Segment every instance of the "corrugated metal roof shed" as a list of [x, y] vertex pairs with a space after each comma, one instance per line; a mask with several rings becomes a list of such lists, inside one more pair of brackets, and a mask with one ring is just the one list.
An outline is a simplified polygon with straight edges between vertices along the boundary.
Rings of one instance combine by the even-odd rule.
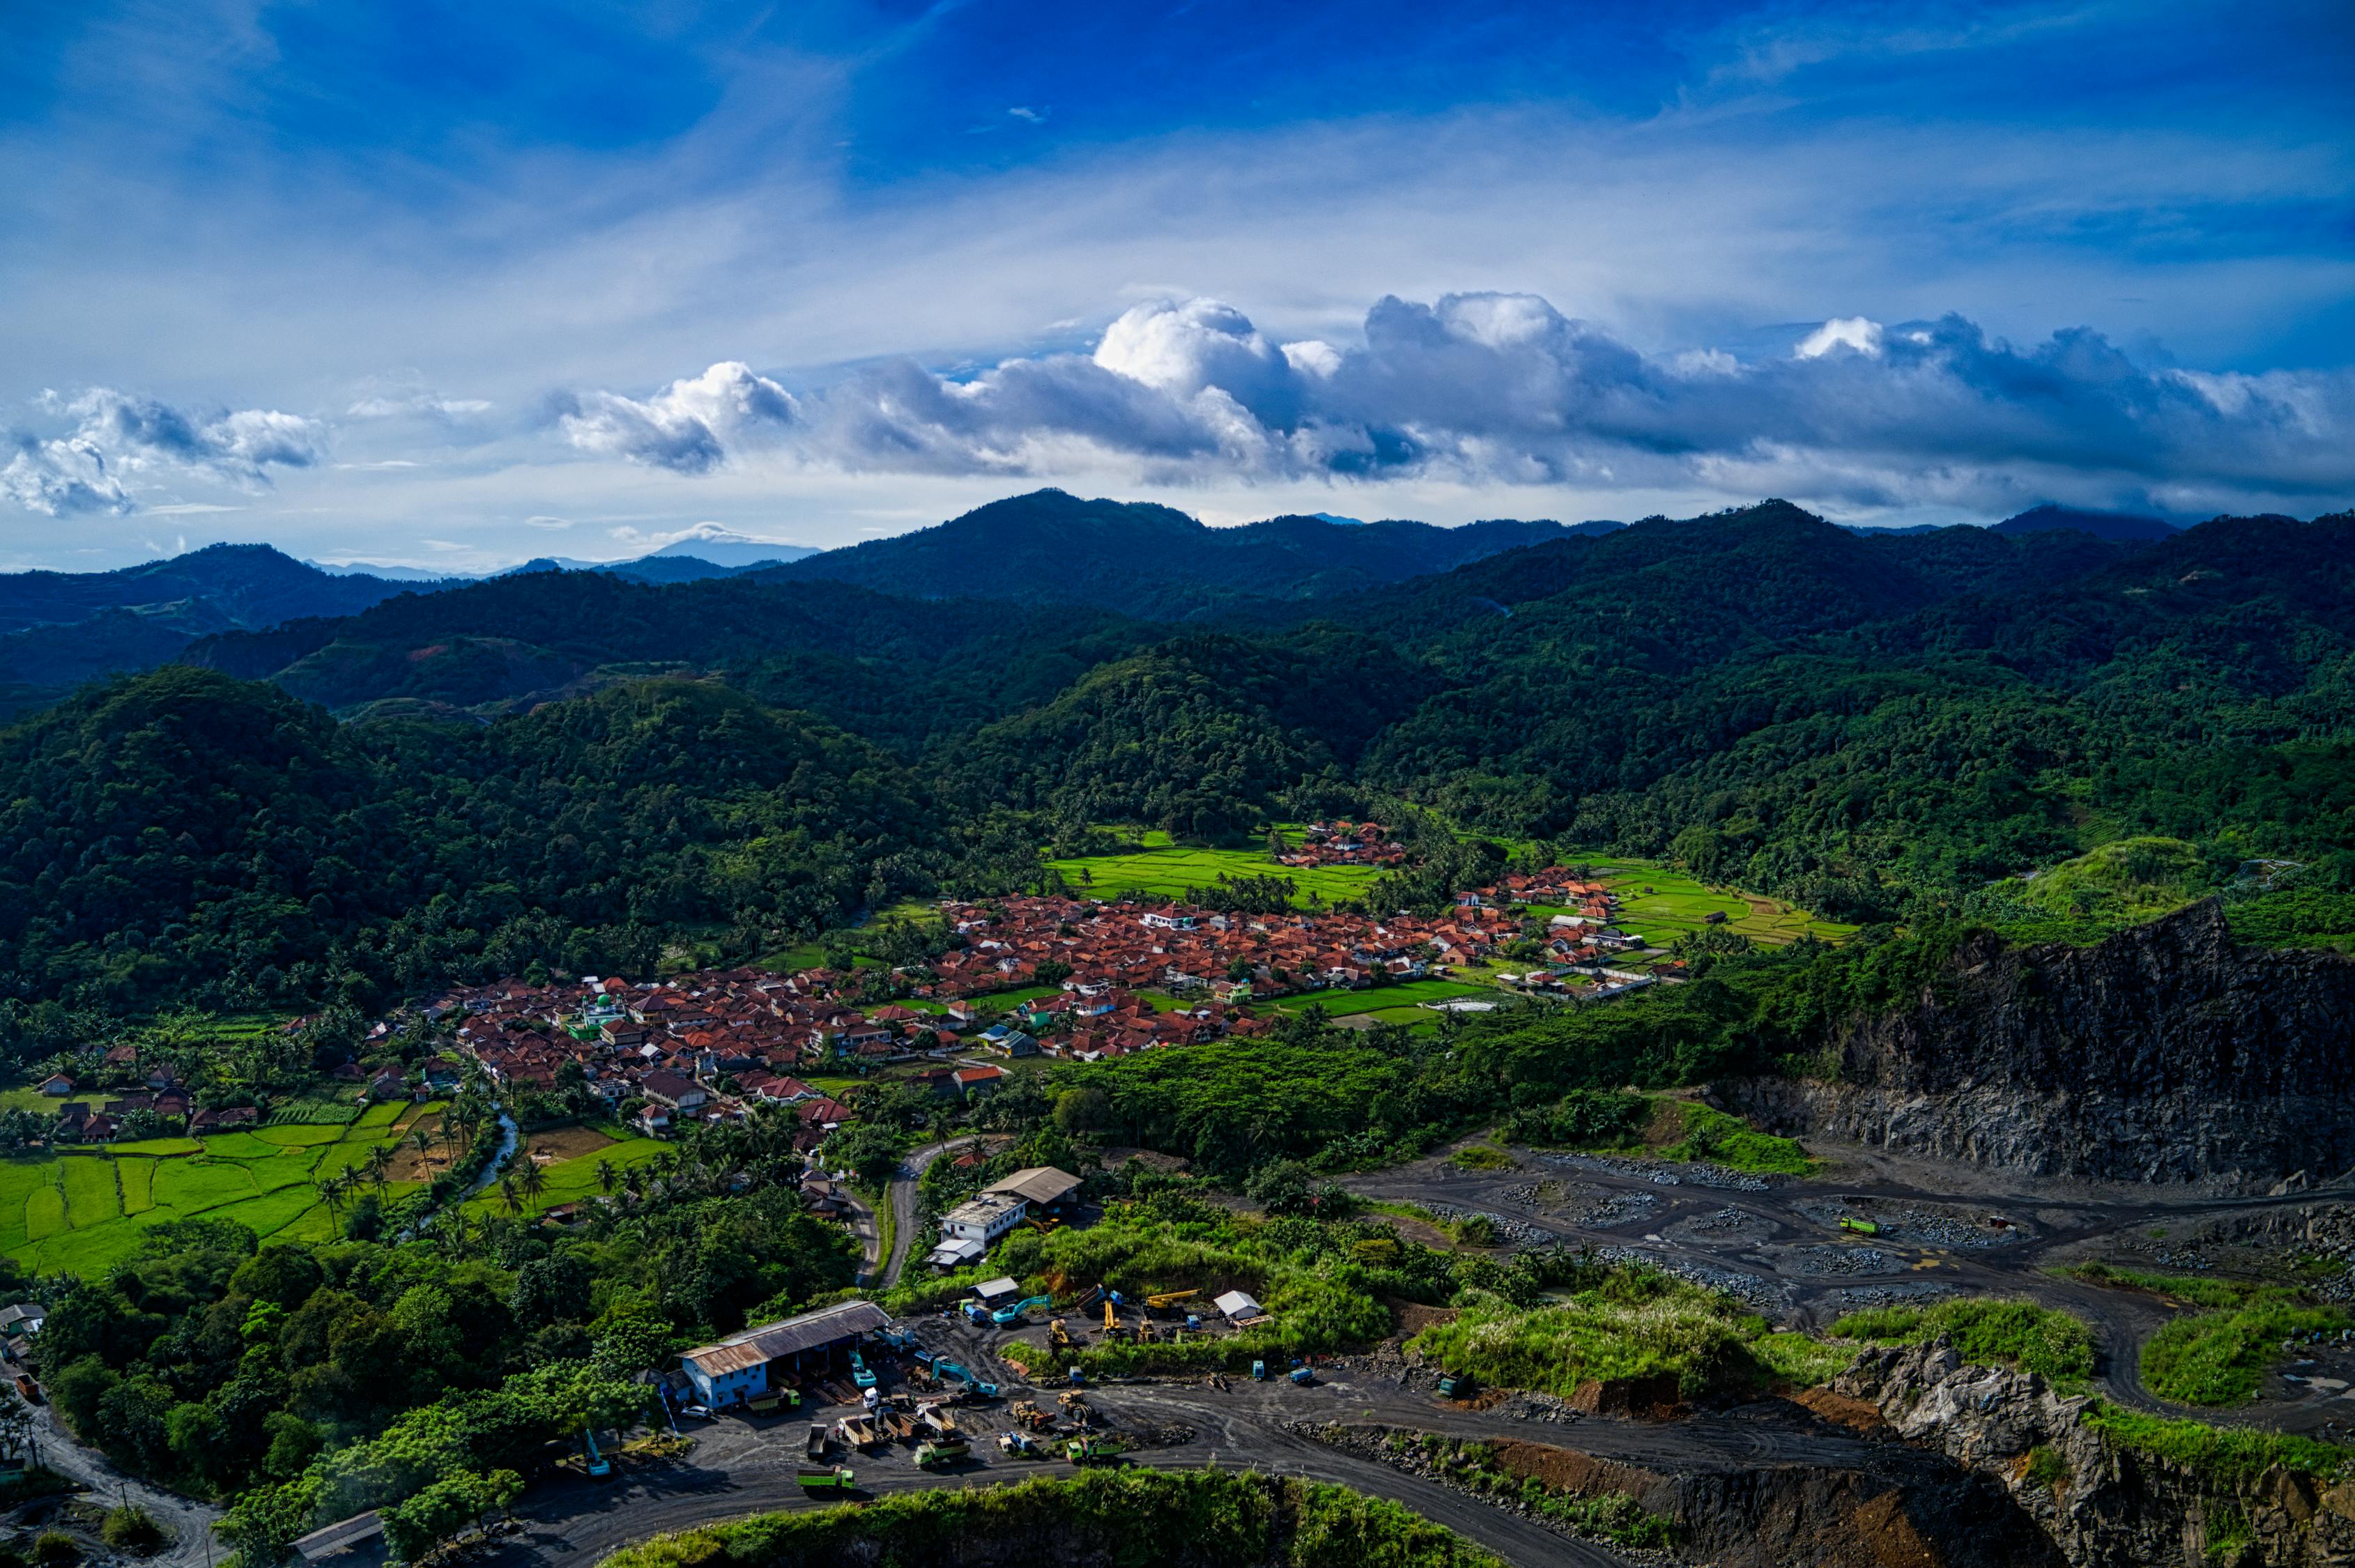
[[[888, 1327], [890, 1317], [879, 1306], [868, 1301], [849, 1301], [739, 1333], [713, 1345], [686, 1353], [708, 1371], [727, 1371], [808, 1349]], [[750, 1360], [725, 1357], [724, 1364], [712, 1359], [719, 1352], [750, 1352]]]
[[1052, 1168], [1029, 1168], [1016, 1172], [985, 1189], [985, 1192], [1011, 1194], [1042, 1206], [1056, 1203], [1080, 1187], [1081, 1179]]

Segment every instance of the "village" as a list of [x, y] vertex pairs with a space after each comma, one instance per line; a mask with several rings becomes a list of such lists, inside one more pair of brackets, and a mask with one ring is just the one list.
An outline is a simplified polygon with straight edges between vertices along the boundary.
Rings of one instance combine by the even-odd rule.
[[[972, 1102], [995, 1091], [1010, 1064], [1028, 1059], [1092, 1061], [1268, 1031], [1282, 1008], [1313, 1002], [1343, 1016], [1390, 988], [1428, 981], [1462, 981], [1453, 1000], [1420, 1003], [1434, 1011], [1489, 1009], [1492, 991], [1602, 999], [1673, 976], [1673, 964], [1640, 971], [1614, 967], [1614, 958], [1644, 944], [1614, 926], [1618, 899], [1601, 884], [1556, 867], [1467, 891], [1440, 918], [1337, 912], [1224, 912], [1131, 894], [1114, 900], [1063, 896], [939, 901], [931, 913], [945, 949], [925, 963], [889, 970], [721, 968], [634, 983], [609, 976], [455, 987], [425, 1002], [424, 1020], [449, 1023], [454, 1043], [504, 1090], [549, 1092], [576, 1083], [636, 1132], [661, 1136], [685, 1122], [740, 1122], [753, 1106], [788, 1107], [802, 1125], [795, 1142], [808, 1149], [856, 1114], [824, 1088], [885, 1074], [953, 1102]], [[127, 1045], [112, 1051], [96, 1075], [54, 1072], [35, 1086], [59, 1105], [47, 1140], [89, 1146], [179, 1129], [195, 1136], [257, 1125], [263, 1114], [251, 1105], [198, 1107], [169, 1067], [144, 1062]], [[444, 1096], [459, 1085], [457, 1067], [434, 1061], [419, 1072], [345, 1063], [331, 1071], [327, 1090], [361, 1102]], [[1393, 853], [1377, 824], [1317, 823], [1305, 840], [1310, 854]]]
[[455, 1018], [455, 1039], [497, 1084], [546, 1091], [570, 1067], [606, 1104], [655, 1136], [684, 1121], [740, 1121], [752, 1105], [791, 1106], [810, 1147], [855, 1113], [807, 1080], [868, 1076], [881, 1068], [946, 1100], [970, 1102], [995, 1091], [1010, 1062], [1034, 1058], [1089, 1061], [1264, 1032], [1274, 1026], [1267, 1003], [1459, 975], [1525, 940], [1526, 905], [1567, 906], [1547, 923], [1546, 969], [1510, 976], [1513, 989], [1541, 989], [1574, 981], [1611, 995], [1653, 977], [1604, 968], [1611, 954], [1641, 944], [1611, 927], [1614, 895], [1556, 868], [1464, 894], [1449, 915], [1435, 919], [1332, 912], [1233, 913], [1135, 901], [1103, 902], [1071, 897], [1015, 897], [983, 904], [943, 900], [937, 913], [952, 947], [926, 965], [891, 971], [893, 1000], [875, 1004], [866, 972], [717, 970], [642, 984], [598, 976], [537, 987], [513, 980], [453, 990], [429, 1006], [429, 1016]]

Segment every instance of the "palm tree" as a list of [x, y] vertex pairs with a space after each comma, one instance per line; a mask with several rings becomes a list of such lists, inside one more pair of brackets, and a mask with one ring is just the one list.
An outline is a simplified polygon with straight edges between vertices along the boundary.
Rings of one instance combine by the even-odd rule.
[[546, 1189], [547, 1179], [543, 1168], [537, 1161], [527, 1160], [520, 1174], [518, 1184], [526, 1196], [536, 1199]]
[[523, 1200], [517, 1189], [517, 1179], [512, 1173], [501, 1177], [497, 1183], [497, 1189], [510, 1214], [519, 1213], [523, 1206]]
[[634, 1203], [639, 1200], [643, 1194], [645, 1183], [645, 1174], [642, 1167], [634, 1165], [624, 1169], [622, 1176], [622, 1184], [628, 1199]]
[[595, 1168], [596, 1179], [602, 1190], [609, 1197], [613, 1192], [619, 1178], [616, 1169], [610, 1160], [600, 1160]]
[[391, 1146], [378, 1145], [370, 1151], [366, 1162], [368, 1179], [381, 1191], [387, 1184], [388, 1175], [393, 1157]]

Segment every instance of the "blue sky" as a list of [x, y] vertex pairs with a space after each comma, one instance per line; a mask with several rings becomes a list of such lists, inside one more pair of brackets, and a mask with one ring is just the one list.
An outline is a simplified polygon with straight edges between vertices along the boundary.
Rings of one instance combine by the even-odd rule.
[[104, 567], [217, 539], [265, 539], [313, 558], [481, 568], [538, 554], [629, 555], [698, 524], [824, 546], [900, 530], [1038, 484], [1167, 501], [1220, 522], [1298, 510], [1429, 517], [1676, 514], [1779, 494], [1852, 521], [1988, 520], [2046, 498], [2198, 515], [2266, 507], [2308, 516], [2355, 502], [2355, 18], [2345, 5], [800, 5], [784, 7], [181, 3], [42, 7], [0, 64], [0, 566]]

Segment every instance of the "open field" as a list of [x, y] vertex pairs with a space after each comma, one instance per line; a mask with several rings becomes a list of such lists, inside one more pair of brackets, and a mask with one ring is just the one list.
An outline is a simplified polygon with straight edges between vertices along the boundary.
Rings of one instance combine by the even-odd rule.
[[[555, 1129], [527, 1136], [522, 1146], [526, 1157], [544, 1151], [553, 1157], [537, 1164], [545, 1185], [539, 1194], [522, 1197], [522, 1213], [536, 1213], [559, 1204], [581, 1201], [604, 1190], [597, 1174], [600, 1164], [610, 1164], [616, 1173], [655, 1160], [668, 1146], [659, 1140], [634, 1136], [612, 1123]], [[496, 1185], [466, 1202], [466, 1211], [479, 1215], [506, 1211], [506, 1199]]]
[[1175, 899], [1188, 887], [1210, 887], [1221, 872], [1231, 877], [1283, 876], [1296, 883], [1295, 903], [1305, 909], [1312, 892], [1327, 902], [1359, 899], [1382, 872], [1370, 867], [1289, 868], [1277, 865], [1261, 849], [1212, 849], [1178, 847], [1162, 832], [1146, 833], [1143, 848], [1135, 853], [1050, 860], [1048, 864], [1082, 894], [1112, 898], [1132, 891]]
[[[317, 1191], [319, 1179], [365, 1165], [373, 1148], [397, 1143], [394, 1123], [418, 1108], [399, 1103], [374, 1107], [354, 1125], [284, 1124], [202, 1138], [167, 1137], [0, 1161], [0, 1250], [28, 1270], [44, 1273], [70, 1269], [82, 1275], [107, 1267], [136, 1250], [144, 1227], [173, 1219], [224, 1219], [245, 1224], [264, 1238], [325, 1240], [335, 1232], [335, 1219]], [[394, 1179], [388, 1192], [416, 1185]]]
[[1726, 927], [1765, 944], [1783, 945], [1809, 932], [1823, 940], [1838, 942], [1854, 933], [1858, 927], [1818, 919], [1783, 901], [1760, 895], [1712, 890], [1678, 869], [1641, 859], [1613, 858], [1593, 862], [1596, 877], [1620, 899], [1619, 926], [1660, 947], [1704, 928], [1709, 912], [1723, 913]]

